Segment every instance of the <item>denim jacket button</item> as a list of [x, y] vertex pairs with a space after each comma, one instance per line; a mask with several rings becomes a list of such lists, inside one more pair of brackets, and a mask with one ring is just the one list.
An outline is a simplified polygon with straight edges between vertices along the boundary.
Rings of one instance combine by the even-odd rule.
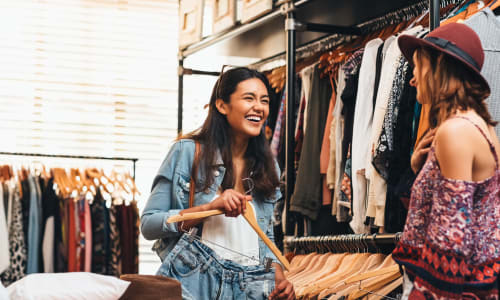
[[217, 170], [214, 171], [214, 176], [217, 177], [220, 175], [220, 172]]
[[190, 187], [190, 183], [186, 183], [185, 186], [188, 190]]

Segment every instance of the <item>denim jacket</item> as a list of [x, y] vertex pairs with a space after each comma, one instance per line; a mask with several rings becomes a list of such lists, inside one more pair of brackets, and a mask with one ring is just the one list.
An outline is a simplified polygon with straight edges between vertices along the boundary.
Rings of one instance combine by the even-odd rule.
[[[166, 224], [166, 220], [171, 216], [176, 215], [182, 210], [189, 207], [189, 197], [191, 170], [194, 158], [195, 144], [193, 140], [183, 139], [174, 144], [162, 164], [153, 182], [152, 190], [141, 217], [141, 231], [145, 238], [149, 240], [157, 239], [152, 249], [160, 256], [162, 261], [173, 248], [182, 234], [177, 227], [177, 223]], [[198, 172], [194, 200], [194, 206], [205, 204], [213, 200], [224, 178], [225, 169], [219, 152], [213, 170], [214, 182], [208, 189], [201, 191], [205, 177], [203, 167], [198, 168]], [[270, 199], [255, 193], [252, 194], [256, 217], [259, 225], [263, 232], [274, 242], [272, 218], [275, 202], [282, 196], [278, 187], [275, 193]], [[262, 264], [267, 256], [277, 263], [276, 257], [259, 237], [259, 256]], [[278, 175], [280, 168], [276, 165]], [[202, 156], [203, 149], [199, 152]]]

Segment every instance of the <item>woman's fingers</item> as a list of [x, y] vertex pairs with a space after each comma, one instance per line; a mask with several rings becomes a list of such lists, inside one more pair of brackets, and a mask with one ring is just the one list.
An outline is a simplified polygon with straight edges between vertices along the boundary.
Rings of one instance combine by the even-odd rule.
[[236, 215], [242, 214], [242, 201], [239, 197], [235, 196], [233, 196], [232, 201], [233, 199], [233, 203], [235, 203], [236, 207], [236, 211], [234, 211], [238, 214]]

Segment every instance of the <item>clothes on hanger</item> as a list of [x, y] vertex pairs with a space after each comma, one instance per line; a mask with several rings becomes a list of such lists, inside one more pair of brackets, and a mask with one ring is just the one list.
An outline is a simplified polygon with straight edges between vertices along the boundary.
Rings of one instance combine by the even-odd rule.
[[95, 195], [90, 191], [95, 188], [93, 179], [87, 181], [82, 177], [76, 181], [67, 170], [59, 168], [52, 169], [52, 174], [44, 174], [33, 169], [29, 171], [22, 169], [12, 178], [4, 178], [0, 182], [2, 200], [7, 199], [8, 215], [8, 242], [2, 245], [8, 246], [7, 251], [1, 250], [0, 256], [9, 258], [7, 268], [0, 272], [0, 278], [3, 284], [8, 285], [22, 278], [31, 272], [41, 273], [46, 272], [92, 272], [118, 276], [122, 274], [138, 272], [138, 210], [131, 194], [122, 188], [128, 184], [113, 178], [106, 189], [114, 189], [113, 194], [108, 194], [101, 184], [96, 185]]

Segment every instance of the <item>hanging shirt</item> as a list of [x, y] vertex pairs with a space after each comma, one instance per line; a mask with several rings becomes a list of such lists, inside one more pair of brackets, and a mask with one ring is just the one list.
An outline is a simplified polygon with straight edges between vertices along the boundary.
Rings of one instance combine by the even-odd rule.
[[374, 91], [373, 87], [375, 82], [377, 53], [384, 40], [377, 37], [376, 39], [369, 41], [366, 45], [360, 69], [354, 118], [352, 144], [351, 150], [352, 166], [352, 190], [353, 188], [352, 209], [353, 218], [350, 224], [352, 229], [357, 234], [369, 232], [369, 228], [364, 224], [366, 213], [367, 180], [364, 173], [370, 145], [369, 143], [371, 134], [373, 111], [373, 95]]
[[3, 184], [0, 184], [0, 195], [2, 199], [0, 199], [0, 274], [9, 267], [10, 260], [9, 245], [9, 238], [5, 212], [3, 197]]
[[[233, 261], [242, 265], [255, 265], [259, 264], [259, 247], [257, 234], [242, 215], [235, 218], [222, 215], [218, 215], [207, 218], [203, 223], [202, 239], [210, 242], [210, 246], [221, 258]], [[238, 254], [236, 252], [241, 253], [247, 256], [256, 258], [254, 260]], [[252, 202], [247, 202], [247, 204], [253, 207]], [[219, 196], [215, 195], [214, 200]], [[226, 250], [231, 249], [232, 251]]]

